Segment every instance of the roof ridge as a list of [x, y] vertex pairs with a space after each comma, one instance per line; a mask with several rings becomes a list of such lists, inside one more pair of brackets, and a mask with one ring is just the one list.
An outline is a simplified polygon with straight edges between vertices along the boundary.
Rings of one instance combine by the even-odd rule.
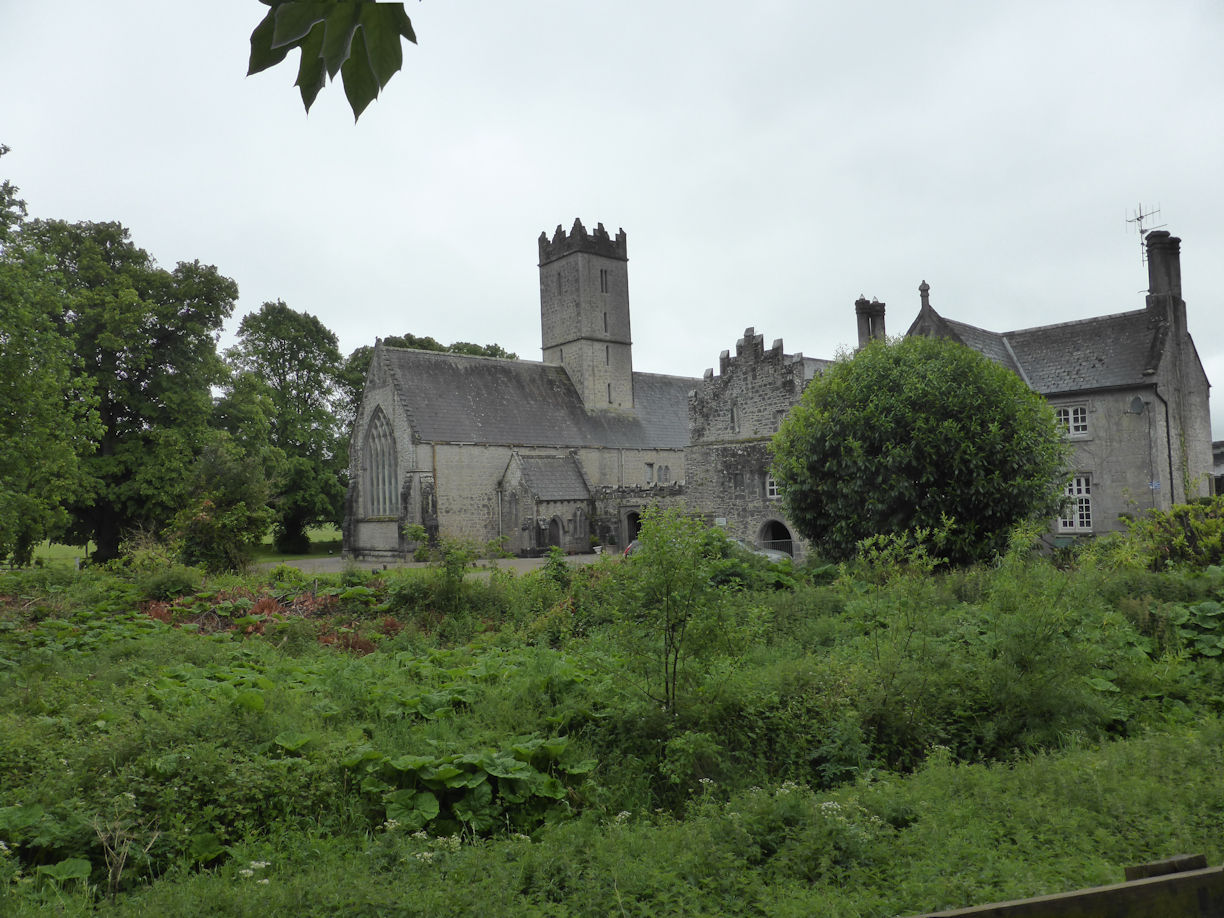
[[[1007, 336], [1073, 326], [1082, 326], [1122, 318], [1142, 315], [1146, 315], [1146, 308], [1115, 313], [1041, 325], [998, 332], [991, 332], [987, 329], [979, 329], [979, 330], [1003, 336]], [[965, 325], [969, 323], [959, 323]], [[978, 326], [968, 326], [976, 328]]]
[[700, 377], [693, 377], [676, 374], [660, 373], [648, 371], [640, 371], [634, 370], [632, 376], [647, 376], [665, 379], [671, 379], [687, 381], [700, 381]]
[[409, 348], [384, 345], [385, 350], [417, 354], [428, 355], [439, 358], [455, 358], [468, 360], [501, 362], [510, 364], [547, 365], [542, 361], [536, 361], [519, 358], [494, 357], [483, 355], [476, 355], [445, 351], [440, 351], [422, 348]]

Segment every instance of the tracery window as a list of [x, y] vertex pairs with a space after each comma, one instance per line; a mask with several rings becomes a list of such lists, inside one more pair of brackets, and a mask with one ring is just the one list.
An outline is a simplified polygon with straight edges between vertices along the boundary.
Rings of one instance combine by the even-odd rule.
[[393, 432], [382, 408], [376, 408], [367, 427], [363, 448], [362, 489], [367, 517], [399, 516], [399, 495], [396, 448]]

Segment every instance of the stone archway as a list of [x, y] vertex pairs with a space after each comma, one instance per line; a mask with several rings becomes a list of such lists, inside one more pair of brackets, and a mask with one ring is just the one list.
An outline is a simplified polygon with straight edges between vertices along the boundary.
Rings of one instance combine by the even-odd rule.
[[563, 526], [559, 517], [555, 516], [549, 522], [548, 527], [547, 546], [551, 546], [562, 547]]
[[641, 520], [639, 511], [629, 511], [626, 515], [625, 519], [626, 523], [626, 537], [625, 541], [626, 545], [630, 542], [637, 538], [641, 527]]
[[758, 537], [758, 543], [762, 548], [779, 550], [794, 557], [794, 546], [792, 534], [786, 525], [777, 520], [769, 520], [762, 525]]

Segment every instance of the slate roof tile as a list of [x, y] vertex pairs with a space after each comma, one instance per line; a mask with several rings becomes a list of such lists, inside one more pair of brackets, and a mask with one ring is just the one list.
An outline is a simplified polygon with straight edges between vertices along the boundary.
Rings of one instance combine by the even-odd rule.
[[1093, 389], [1145, 384], [1149, 380], [1145, 373], [1159, 357], [1159, 329], [1153, 328], [1146, 309], [999, 333], [945, 318], [930, 310], [936, 325], [943, 325], [966, 345], [1019, 374], [1037, 392], [1048, 395]]
[[698, 382], [694, 379], [642, 373], [634, 373], [635, 412], [588, 412], [563, 367], [535, 362], [470, 356], [381, 346], [383, 358], [395, 379], [418, 435], [423, 441], [533, 446], [596, 446], [632, 448], [684, 448], [688, 441], [687, 394]]
[[571, 456], [520, 456], [523, 480], [531, 492], [540, 500], [585, 500], [590, 498], [590, 491], [575, 458]]

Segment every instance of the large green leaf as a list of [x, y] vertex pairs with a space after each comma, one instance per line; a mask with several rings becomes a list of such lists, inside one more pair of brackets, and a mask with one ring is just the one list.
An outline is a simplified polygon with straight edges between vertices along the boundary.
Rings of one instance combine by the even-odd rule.
[[385, 800], [387, 818], [410, 830], [418, 830], [439, 815], [440, 807], [437, 798], [429, 791], [416, 791], [409, 789], [402, 789], [388, 794]]
[[301, 49], [297, 82], [307, 112], [328, 79], [341, 75], [345, 93], [356, 120], [402, 66], [401, 38], [416, 43], [415, 33], [402, 3], [343, 0], [339, 2], [318, 2], [314, 0], [264, 0], [271, 8], [252, 33], [248, 75], [258, 73], [282, 62], [292, 48]]
[[92, 866], [90, 861], [82, 858], [69, 858], [52, 865], [42, 865], [37, 868], [37, 872], [47, 876], [58, 882], [64, 882], [74, 879], [87, 880], [92, 872]]

